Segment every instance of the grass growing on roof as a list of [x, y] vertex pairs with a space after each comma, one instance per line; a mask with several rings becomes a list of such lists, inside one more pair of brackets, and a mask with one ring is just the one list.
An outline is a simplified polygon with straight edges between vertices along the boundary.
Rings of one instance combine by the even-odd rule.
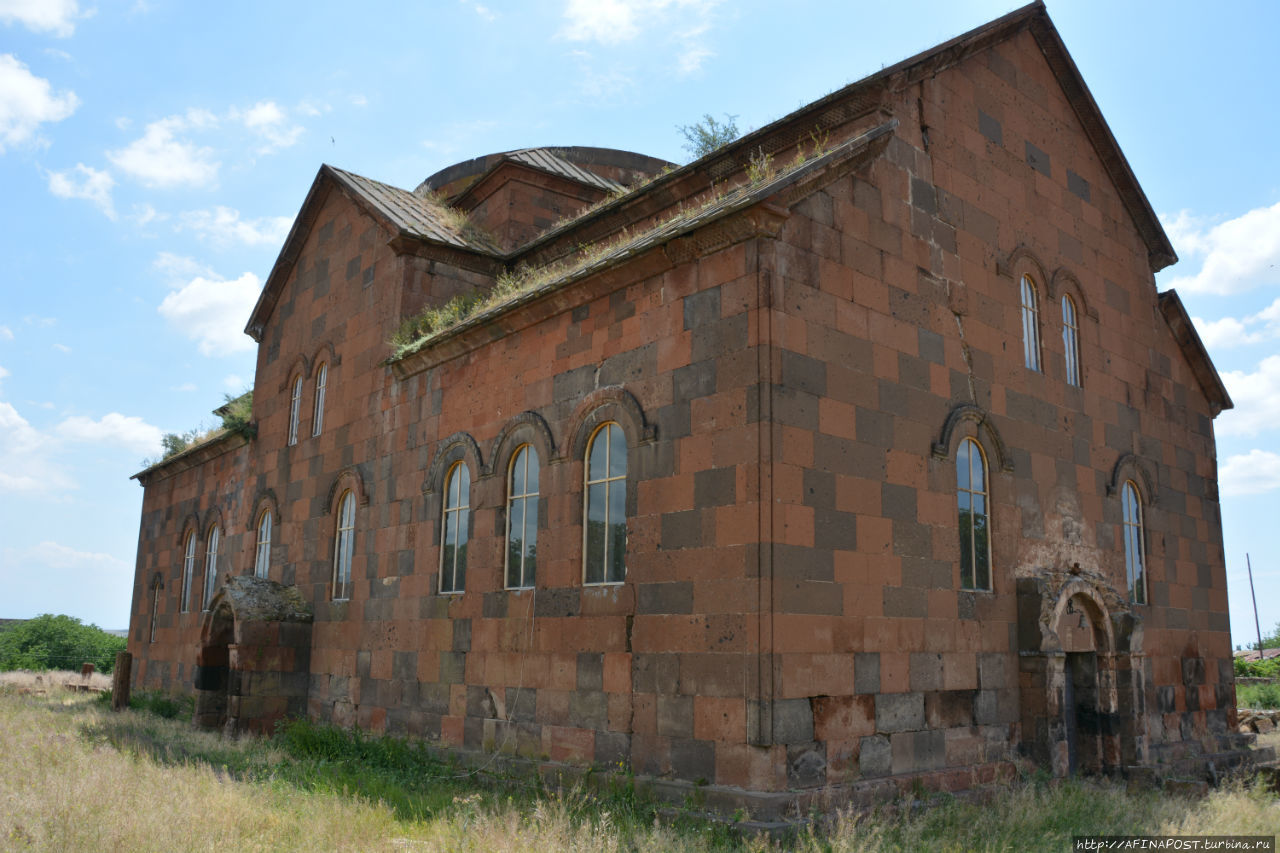
[[682, 202], [670, 213], [647, 228], [632, 233], [626, 227], [609, 239], [596, 243], [581, 245], [576, 252], [558, 261], [537, 268], [523, 267], [500, 274], [492, 288], [460, 294], [441, 306], [429, 307], [417, 315], [405, 319], [389, 341], [393, 351], [391, 360], [399, 360], [415, 352], [440, 333], [463, 324], [487, 312], [505, 307], [543, 288], [568, 280], [607, 259], [623, 257], [662, 231], [678, 232], [680, 227], [714, 206], [733, 203], [764, 184], [787, 176], [812, 160], [829, 152], [827, 135], [811, 135], [811, 151], [806, 155], [801, 145], [794, 159], [783, 167], [776, 166], [771, 155], [761, 151], [752, 155], [742, 183], [726, 187], [714, 186], [687, 206]]

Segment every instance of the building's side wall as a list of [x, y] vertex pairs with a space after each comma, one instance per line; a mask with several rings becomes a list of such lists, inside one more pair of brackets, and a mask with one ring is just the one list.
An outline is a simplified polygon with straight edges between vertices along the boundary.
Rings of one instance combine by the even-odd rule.
[[[217, 525], [220, 537], [216, 563], [219, 580], [243, 572], [245, 552], [252, 570], [253, 535], [245, 524], [246, 483], [250, 461], [248, 447], [241, 445], [202, 464], [154, 482], [144, 491], [128, 648], [134, 657], [133, 683], [148, 689], [191, 690], [196, 647], [199, 639], [210, 529]], [[193, 533], [196, 547], [187, 607], [184, 611], [182, 596], [186, 536]], [[152, 588], [158, 572], [162, 586], [158, 598], [153, 597]], [[156, 612], [154, 641], [150, 629], [153, 605]]]
[[[1015, 579], [1073, 568], [1125, 594], [1119, 494], [1110, 491], [1116, 464], [1131, 453], [1136, 462], [1122, 469], [1143, 485], [1149, 603], [1132, 607], [1143, 623], [1145, 730], [1153, 745], [1225, 733], [1233, 707], [1225, 587], [1210, 408], [1158, 310], [1146, 249], [1031, 35], [1024, 33], [949, 70], [897, 90], [892, 102], [901, 124], [886, 153], [867, 173], [838, 181], [796, 206], [777, 243], [775, 308], [774, 559], [776, 721], [785, 722], [792, 784], [808, 785], [908, 772], [938, 771], [953, 785], [973, 781], [967, 768], [1005, 757], [1022, 741], [1020, 703], [1040, 701], [1044, 685], [1020, 684]], [[965, 435], [979, 439], [987, 454], [991, 505], [993, 585], [991, 592], [961, 591], [954, 447]], [[1026, 270], [1039, 282], [1043, 373], [1024, 367], [1018, 276]], [[1065, 383], [1060, 301], [1070, 292], [1079, 310], [1083, 388]], [[940, 454], [933, 454], [950, 412], [963, 403], [977, 406], [994, 429], [963, 419]]]

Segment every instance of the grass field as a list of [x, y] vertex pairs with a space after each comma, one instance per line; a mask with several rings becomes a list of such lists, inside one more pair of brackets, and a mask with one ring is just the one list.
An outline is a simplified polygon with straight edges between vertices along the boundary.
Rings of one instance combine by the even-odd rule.
[[870, 816], [834, 815], [821, 829], [808, 829], [785, 841], [740, 836], [734, 829], [686, 815], [661, 815], [623, 784], [601, 797], [535, 790], [509, 781], [481, 780], [431, 758], [420, 748], [391, 738], [356, 736], [308, 723], [293, 724], [273, 739], [228, 739], [192, 729], [184, 718], [190, 709], [153, 702], [153, 708], [178, 715], [172, 720], [146, 709], [114, 714], [101, 699], [59, 690], [23, 695], [0, 683], [0, 850], [278, 850], [671, 851], [799, 849], [804, 851], [977, 850], [1068, 850], [1075, 834], [1280, 834], [1280, 798], [1236, 783], [1199, 802], [1087, 780], [1052, 786], [1030, 778], [982, 805], [948, 798], [925, 810], [906, 802]]

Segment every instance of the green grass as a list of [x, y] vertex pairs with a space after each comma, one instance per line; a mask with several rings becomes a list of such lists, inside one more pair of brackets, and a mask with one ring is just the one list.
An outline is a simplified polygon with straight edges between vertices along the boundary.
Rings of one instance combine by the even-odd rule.
[[1272, 682], [1270, 683], [1248, 684], [1237, 684], [1237, 707], [1243, 709], [1280, 709], [1280, 683]]
[[[738, 834], [731, 826], [705, 821], [690, 810], [660, 810], [639, 795], [624, 774], [598, 792], [545, 790], [527, 779], [473, 773], [433, 755], [424, 744], [297, 721], [284, 725], [273, 738], [227, 738], [145, 709], [113, 713], [102, 703], [78, 694], [18, 695], [16, 689], [0, 687], [0, 849], [395, 849], [513, 851], [695, 851], [799, 849], [804, 851], [995, 850], [1066, 850], [1078, 834], [1280, 834], [1280, 800], [1258, 787], [1232, 786], [1198, 802], [1096, 780], [1051, 784], [1038, 773], [981, 801], [942, 796], [925, 803], [907, 796], [872, 814], [828, 813], [783, 841]], [[169, 711], [159, 700], [143, 699], [144, 708]]]

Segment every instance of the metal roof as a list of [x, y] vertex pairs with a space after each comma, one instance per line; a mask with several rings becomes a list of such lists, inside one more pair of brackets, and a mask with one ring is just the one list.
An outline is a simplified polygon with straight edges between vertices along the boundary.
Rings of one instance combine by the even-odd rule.
[[367, 203], [379, 211], [403, 232], [415, 237], [461, 248], [490, 253], [497, 251], [496, 246], [481, 234], [470, 229], [460, 229], [450, 223], [441, 205], [429, 198], [334, 167], [329, 166], [334, 175]]
[[626, 186], [584, 169], [558, 155], [555, 148], [529, 148], [506, 153], [505, 158], [526, 165], [582, 183], [597, 187], [607, 192], [626, 191]]

